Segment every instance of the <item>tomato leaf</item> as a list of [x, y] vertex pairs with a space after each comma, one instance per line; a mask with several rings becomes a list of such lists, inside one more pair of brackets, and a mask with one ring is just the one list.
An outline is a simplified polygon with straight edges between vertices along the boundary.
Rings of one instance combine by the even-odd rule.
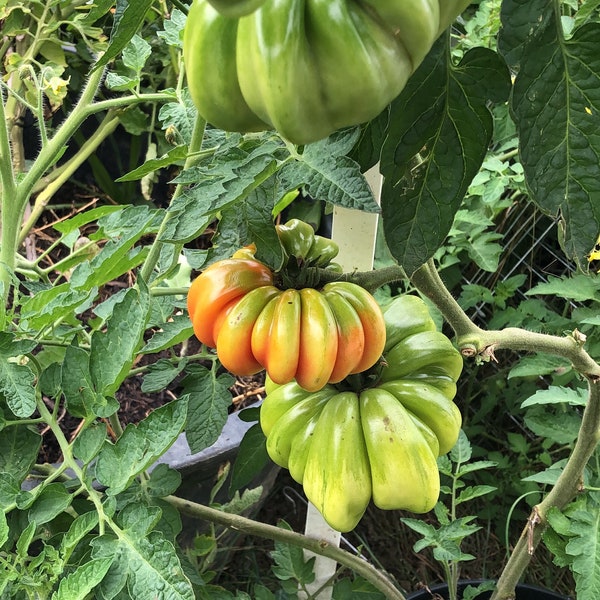
[[600, 56], [600, 23], [590, 23], [577, 28], [570, 39], [566, 39], [560, 21], [556, 16], [555, 3], [550, 0], [509, 0], [502, 5], [503, 28], [500, 48], [513, 68], [518, 70], [511, 99], [511, 108], [520, 139], [520, 157], [533, 201], [546, 213], [561, 218], [564, 252], [584, 268], [600, 232], [600, 216], [598, 164], [600, 153]]
[[117, 3], [112, 30], [110, 36], [110, 43], [106, 50], [95, 63], [94, 69], [102, 68], [115, 58], [128, 44], [141, 25], [147, 12], [153, 4], [153, 0], [137, 0], [133, 3], [128, 0], [117, 0]]
[[506, 66], [497, 54], [483, 48], [476, 48], [466, 53], [458, 66], [452, 64], [447, 40], [442, 36], [400, 95], [392, 104], [387, 131], [381, 154], [381, 171], [385, 178], [382, 193], [382, 207], [384, 234], [391, 253], [409, 275], [429, 259], [441, 245], [452, 225], [453, 220], [470, 183], [483, 163], [493, 131], [493, 119], [487, 103], [504, 101], [508, 95], [510, 82]]
[[252, 480], [270, 461], [266, 448], [266, 439], [259, 424], [257, 423], [247, 430], [241, 441], [238, 454], [234, 463], [231, 476], [230, 491], [238, 490], [252, 481]]
[[234, 384], [234, 379], [231, 375], [224, 373], [217, 376], [215, 372], [198, 365], [189, 365], [188, 374], [183, 381], [184, 393], [183, 397], [189, 402], [188, 421], [185, 434], [191, 451], [197, 453], [212, 445], [218, 438], [225, 424], [232, 398], [228, 388]]

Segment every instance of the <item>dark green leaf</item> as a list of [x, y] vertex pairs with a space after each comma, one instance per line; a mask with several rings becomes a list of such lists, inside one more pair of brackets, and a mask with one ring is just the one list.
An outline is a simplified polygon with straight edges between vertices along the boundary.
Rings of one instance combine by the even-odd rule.
[[274, 186], [267, 184], [252, 191], [243, 202], [239, 202], [222, 212], [217, 234], [213, 239], [213, 246], [210, 252], [210, 260], [216, 260], [229, 257], [240, 248], [254, 242], [257, 247], [256, 258], [276, 271], [280, 268], [284, 259], [283, 251], [271, 215], [275, 200], [275, 193]]
[[150, 478], [147, 484], [148, 493], [152, 496], [157, 497], [163, 497], [175, 493], [181, 483], [182, 479], [181, 474], [176, 470], [171, 468], [166, 464], [162, 463], [157, 465], [152, 471]]
[[29, 473], [36, 460], [41, 443], [41, 436], [36, 432], [24, 426], [14, 426], [3, 429], [0, 433], [0, 473], [10, 473], [17, 481], [22, 482]]
[[[274, 560], [275, 564], [272, 568], [274, 575], [282, 581], [291, 580], [295, 582], [308, 583], [314, 581], [315, 576], [313, 569], [315, 558], [313, 557], [305, 561], [302, 548], [284, 543], [275, 541], [275, 550], [270, 553], [271, 558]], [[289, 524], [280, 521], [279, 526], [285, 529], [290, 529]]]
[[566, 253], [583, 267], [587, 266], [587, 257], [594, 247], [600, 231], [600, 205], [597, 200], [600, 189], [597, 173], [600, 150], [600, 53], [600, 23], [590, 23], [577, 29], [570, 39], [565, 39], [555, 5], [551, 0], [543, 1], [510, 0], [503, 3], [504, 28], [501, 46], [510, 62], [518, 62], [519, 71], [514, 84], [511, 106], [520, 141], [520, 158], [533, 200], [544, 212], [561, 218], [563, 227], [563, 247]]
[[198, 183], [173, 200], [169, 208], [174, 217], [169, 222], [161, 237], [163, 241], [178, 242], [185, 242], [192, 239], [205, 229], [218, 213], [246, 198], [250, 193], [276, 172], [279, 167], [273, 155], [280, 146], [275, 143], [267, 142], [249, 152], [233, 148], [230, 156], [217, 155], [212, 164], [197, 171], [195, 178]]
[[234, 463], [231, 475], [230, 491], [239, 489], [251, 482], [270, 461], [269, 455], [266, 450], [266, 439], [259, 424], [257, 423], [248, 429], [241, 441], [238, 454]]
[[67, 404], [67, 408], [70, 414], [76, 417], [85, 418], [94, 414], [97, 404], [104, 404], [103, 396], [98, 394], [91, 377], [89, 365], [90, 356], [88, 351], [71, 344], [66, 350], [62, 368], [61, 385]]
[[169, 384], [180, 374], [187, 365], [187, 361], [184, 357], [178, 364], [174, 364], [167, 359], [161, 359], [149, 366], [144, 375], [141, 388], [144, 393], [150, 393], [160, 391], [166, 389]]
[[188, 148], [184, 144], [173, 148], [159, 158], [147, 160], [144, 164], [115, 180], [118, 182], [133, 181], [141, 179], [159, 169], [184, 161], [188, 152]]
[[76, 438], [73, 444], [73, 450], [74, 456], [80, 460], [85, 464], [89, 464], [96, 456], [100, 450], [106, 438], [107, 429], [105, 423], [101, 422], [92, 425], [80, 433]]
[[105, 576], [112, 563], [113, 558], [106, 558], [102, 559], [93, 559], [76, 567], [76, 569], [65, 576], [61, 578], [57, 593], [53, 595], [53, 600], [86, 600], [91, 592]]
[[286, 164], [281, 170], [280, 177], [285, 182], [284, 186], [287, 191], [304, 187], [313, 198], [343, 207], [370, 212], [379, 212], [379, 207], [374, 199], [372, 190], [362, 174], [360, 167], [356, 162], [347, 156], [332, 154], [335, 147], [328, 139], [307, 146], [304, 152], [298, 160]]
[[487, 152], [493, 129], [493, 119], [487, 105], [489, 101], [502, 102], [508, 94], [510, 82], [506, 66], [496, 53], [482, 48], [476, 48], [466, 53], [458, 66], [452, 65], [446, 39], [443, 35], [400, 95], [392, 104], [387, 138], [382, 150], [381, 169], [385, 178], [382, 193], [382, 211], [385, 237], [392, 256], [411, 274], [435, 253], [450, 230], [456, 213], [471, 181], [478, 171]]
[[234, 378], [230, 375], [225, 373], [217, 376], [215, 371], [211, 371], [198, 365], [193, 365], [183, 382], [185, 395], [189, 403], [187, 425], [185, 433], [190, 448], [193, 453], [199, 452], [213, 444], [218, 438], [227, 419], [228, 410], [231, 405], [231, 395], [229, 388], [234, 384]]
[[95, 331], [92, 337], [90, 355], [90, 371], [95, 390], [105, 396], [112, 396], [119, 387], [128, 373], [137, 352], [143, 342], [143, 336], [150, 306], [150, 297], [147, 289], [140, 279], [138, 287], [129, 289], [121, 302], [115, 305], [111, 317], [107, 320], [107, 331]]
[[173, 316], [171, 320], [163, 324], [162, 329], [154, 333], [152, 337], [141, 350], [140, 352], [146, 354], [159, 352], [169, 348], [190, 338], [193, 334], [193, 329], [189, 318], [187, 314]]
[[69, 507], [73, 498], [71, 494], [66, 490], [63, 484], [59, 483], [50, 483], [43, 488], [41, 492], [36, 498], [28, 513], [29, 522], [34, 522], [38, 525], [46, 523], [52, 520]]
[[93, 69], [102, 68], [118, 55], [127, 45], [142, 24], [146, 13], [151, 7], [153, 0], [137, 0], [133, 3], [128, 0], [117, 0], [117, 4], [112, 31], [111, 32], [109, 46], [96, 62]]

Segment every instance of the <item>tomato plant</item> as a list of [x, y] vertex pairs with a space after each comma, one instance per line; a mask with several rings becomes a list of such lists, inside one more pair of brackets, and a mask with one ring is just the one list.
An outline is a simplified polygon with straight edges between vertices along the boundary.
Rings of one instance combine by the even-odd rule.
[[[373, 502], [387, 518], [423, 534], [416, 549], [432, 548], [456, 597], [459, 568], [470, 556], [460, 545], [478, 526], [456, 508], [495, 487], [489, 482], [511, 480], [502, 491], [526, 526], [507, 547], [506, 566], [494, 565], [494, 600], [506, 600], [544, 545], [563, 569], [545, 569], [545, 583], [569, 572], [579, 600], [595, 600], [599, 584], [597, 435], [600, 423], [597, 247], [599, 236], [600, 17], [597, 2], [542, 0], [425, 1], [309, 0], [167, 1], [0, 1], [0, 469], [0, 598], [178, 598], [295, 596], [315, 574], [300, 549], [307, 549], [346, 566], [321, 592], [343, 598], [365, 594], [401, 600], [398, 580], [415, 587], [416, 575], [395, 580], [371, 561], [301, 534], [238, 514], [256, 503], [260, 491], [243, 489], [270, 454], [301, 480], [309, 498], [338, 529], [351, 529]], [[218, 441], [234, 399], [248, 399], [238, 377], [264, 369], [271, 375], [260, 418], [255, 408], [243, 417], [254, 421], [233, 469], [234, 489], [222, 504], [215, 496], [228, 488], [220, 478], [205, 504], [186, 499], [173, 455], [196, 455]], [[311, 199], [326, 217], [344, 209], [381, 215], [379, 268], [362, 272], [340, 259], [335, 242], [354, 243], [357, 233], [349, 228], [338, 240], [286, 218], [304, 199]], [[217, 525], [275, 541], [276, 584], [225, 590], [224, 569], [214, 567], [221, 540]], [[495, 233], [514, 212], [516, 200], [560, 225], [550, 263], [524, 272], [509, 236]], [[510, 264], [506, 278], [486, 286], [476, 274]], [[401, 311], [375, 308], [406, 288]], [[427, 511], [426, 519], [398, 518], [393, 508]], [[375, 196], [365, 173], [379, 173], [382, 191]], [[185, 539], [200, 521], [212, 523], [208, 533]], [[467, 272], [473, 281], [461, 291], [451, 282]], [[462, 480], [482, 470], [487, 478], [463, 488]], [[482, 381], [476, 369], [498, 365], [494, 376]], [[477, 457], [462, 435], [455, 400]], [[505, 432], [503, 424], [517, 420], [521, 430]], [[565, 300], [556, 309], [541, 299]], [[571, 272], [553, 277], [559, 263]], [[490, 526], [490, 540], [505, 537]], [[535, 239], [531, 251], [547, 250]]]

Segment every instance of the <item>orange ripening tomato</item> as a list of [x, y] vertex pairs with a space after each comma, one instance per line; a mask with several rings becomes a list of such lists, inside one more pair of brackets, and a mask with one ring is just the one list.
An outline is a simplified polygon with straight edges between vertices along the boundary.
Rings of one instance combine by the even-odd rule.
[[188, 308], [196, 336], [205, 344], [215, 348], [222, 365], [235, 375], [248, 376], [265, 369], [273, 382], [282, 385], [294, 380], [307, 391], [318, 391], [330, 382], [339, 382], [349, 374], [368, 369], [378, 361], [384, 349], [386, 332], [382, 311], [369, 292], [354, 283], [340, 282], [326, 284], [322, 291], [312, 288], [280, 290], [273, 285], [273, 275], [267, 267], [255, 260], [240, 258], [221, 261], [210, 266], [192, 284], [188, 297]]
[[206, 268], [192, 283], [188, 292], [187, 303], [188, 310], [193, 326], [196, 337], [204, 344], [210, 347], [216, 347], [215, 324], [220, 313], [228, 305], [232, 305], [234, 300], [240, 299], [253, 289], [273, 284], [273, 273], [267, 266], [254, 259], [246, 258], [233, 258], [219, 261]]

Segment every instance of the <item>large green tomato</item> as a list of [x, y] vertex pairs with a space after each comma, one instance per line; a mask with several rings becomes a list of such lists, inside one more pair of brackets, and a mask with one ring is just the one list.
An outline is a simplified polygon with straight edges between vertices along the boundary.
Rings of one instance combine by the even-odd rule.
[[262, 0], [194, 0], [189, 12], [184, 34], [184, 57], [190, 93], [201, 115], [214, 126], [229, 131], [255, 131], [274, 128], [285, 138], [296, 144], [304, 144], [324, 138], [337, 129], [369, 121], [381, 112], [400, 92], [439, 36], [470, 2], [463, 0]]
[[396, 298], [384, 312], [387, 340], [382, 362], [366, 373], [360, 386], [352, 379], [324, 386], [317, 394], [306, 391], [296, 381], [280, 386], [267, 378], [267, 394], [261, 409], [260, 422], [267, 439], [267, 451], [274, 462], [288, 469], [295, 480], [302, 484], [308, 498], [320, 511], [331, 526], [341, 532], [355, 528], [371, 499], [381, 509], [404, 509], [419, 513], [431, 511], [439, 496], [440, 482], [436, 459], [450, 450], [456, 442], [462, 422], [460, 411], [453, 401], [456, 391], [456, 382], [462, 370], [462, 357], [447, 337], [437, 330], [426, 306], [420, 298], [408, 295]]

